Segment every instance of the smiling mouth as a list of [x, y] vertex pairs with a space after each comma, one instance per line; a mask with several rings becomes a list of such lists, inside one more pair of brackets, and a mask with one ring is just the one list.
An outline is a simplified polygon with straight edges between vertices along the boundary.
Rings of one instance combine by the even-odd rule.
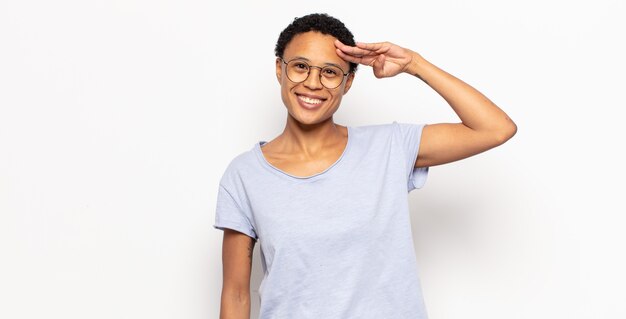
[[314, 98], [313, 98], [301, 95], [297, 95], [297, 98], [301, 101], [307, 104], [312, 106], [316, 106], [322, 103], [325, 100]]

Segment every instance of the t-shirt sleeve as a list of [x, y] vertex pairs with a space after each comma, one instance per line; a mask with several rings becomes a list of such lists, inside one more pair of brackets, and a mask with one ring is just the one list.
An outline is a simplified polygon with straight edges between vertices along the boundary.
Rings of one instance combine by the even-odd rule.
[[426, 124], [421, 124], [399, 123], [395, 121], [393, 123], [398, 131], [401, 140], [401, 144], [404, 151], [404, 155], [407, 175], [407, 192], [410, 192], [415, 189], [423, 187], [427, 178], [429, 168], [425, 167], [415, 168], [415, 163], [417, 159], [423, 129]]
[[214, 228], [222, 230], [226, 228], [232, 229], [247, 235], [255, 239], [258, 239], [257, 234], [249, 218], [241, 207], [242, 207], [225, 187], [220, 184], [217, 199]]

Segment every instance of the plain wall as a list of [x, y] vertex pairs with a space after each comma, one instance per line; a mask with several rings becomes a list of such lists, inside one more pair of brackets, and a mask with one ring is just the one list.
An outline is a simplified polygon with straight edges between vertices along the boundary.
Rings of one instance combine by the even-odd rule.
[[[160, 0], [48, 1], [0, 0], [0, 318], [218, 318], [222, 276], [221, 259], [222, 232], [213, 228], [218, 181], [230, 160], [260, 140], [270, 140], [283, 131], [286, 115], [274, 73], [274, 45], [280, 31], [297, 16], [323, 11], [342, 19], [361, 42], [390, 41], [418, 52], [429, 61], [480, 90], [509, 114], [520, 130], [507, 144], [465, 160], [432, 168], [425, 187], [410, 194], [412, 228], [428, 313], [432, 319], [465, 318], [625, 318], [625, 223], [622, 113], [626, 106], [624, 95], [626, 11], [624, 1], [418, 1], [381, 3], [356, 1], [270, 2]], [[459, 121], [445, 101], [419, 79], [406, 75], [377, 80], [366, 66], [361, 66], [354, 84], [334, 118], [337, 123], [354, 126], [389, 122], [430, 123]], [[252, 287], [253, 315], [258, 309], [257, 289], [262, 277], [258, 245], [254, 252]]]

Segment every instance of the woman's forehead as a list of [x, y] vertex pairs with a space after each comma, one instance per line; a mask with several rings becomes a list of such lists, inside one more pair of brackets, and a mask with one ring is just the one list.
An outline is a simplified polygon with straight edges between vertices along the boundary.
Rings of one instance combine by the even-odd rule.
[[315, 31], [304, 32], [293, 37], [291, 41], [287, 45], [283, 54], [285, 59], [289, 60], [297, 57], [306, 59], [313, 63], [328, 64], [338, 64], [344, 66], [348, 66], [347, 62], [339, 57], [336, 53], [336, 48], [334, 44], [336, 38], [330, 35], [323, 34]]

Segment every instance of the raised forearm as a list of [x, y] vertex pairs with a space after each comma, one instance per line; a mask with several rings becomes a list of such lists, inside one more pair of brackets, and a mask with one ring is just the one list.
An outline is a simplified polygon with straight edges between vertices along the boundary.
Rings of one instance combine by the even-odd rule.
[[464, 125], [473, 130], [478, 131], [487, 131], [502, 134], [506, 137], [515, 133], [516, 127], [512, 120], [507, 115], [507, 114], [480, 92], [461, 80], [448, 73], [429, 62], [416, 52], [412, 52], [412, 60], [405, 71], [421, 79], [446, 100], [461, 120]]

